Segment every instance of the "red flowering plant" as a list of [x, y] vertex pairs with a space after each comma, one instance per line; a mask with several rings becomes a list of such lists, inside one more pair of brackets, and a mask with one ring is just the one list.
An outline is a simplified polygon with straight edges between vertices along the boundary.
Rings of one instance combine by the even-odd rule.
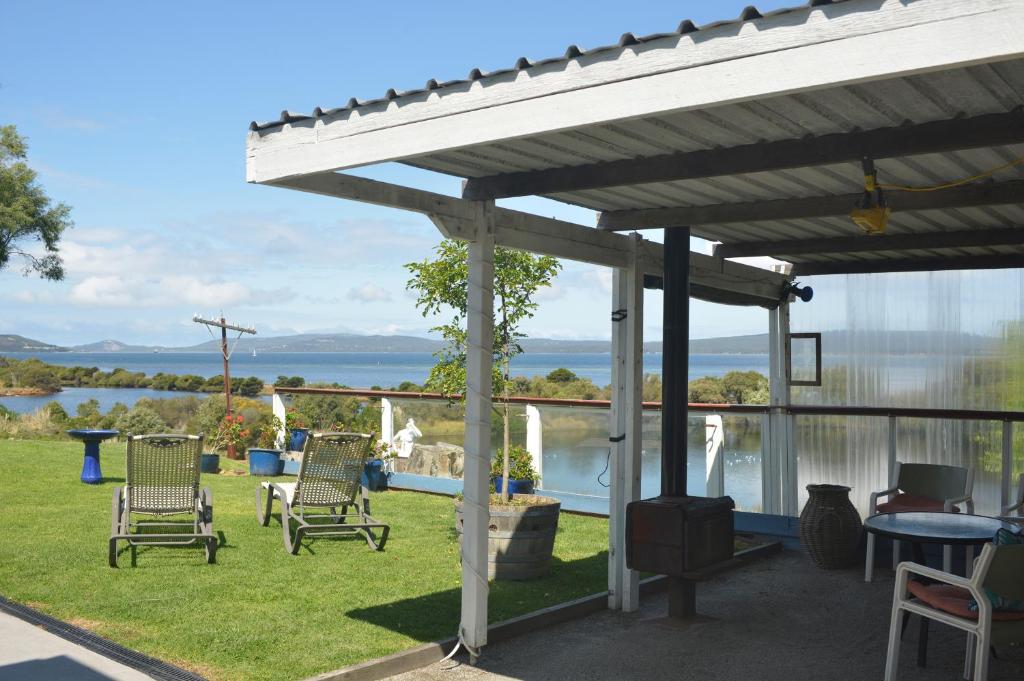
[[211, 446], [215, 452], [224, 449], [231, 455], [234, 451], [239, 455], [245, 451], [245, 446], [251, 433], [244, 423], [244, 417], [240, 414], [227, 414], [220, 423], [217, 431], [211, 441]]
[[291, 407], [286, 410], [285, 419], [285, 426], [289, 433], [292, 429], [299, 428], [306, 428], [308, 427], [304, 416], [293, 407]]

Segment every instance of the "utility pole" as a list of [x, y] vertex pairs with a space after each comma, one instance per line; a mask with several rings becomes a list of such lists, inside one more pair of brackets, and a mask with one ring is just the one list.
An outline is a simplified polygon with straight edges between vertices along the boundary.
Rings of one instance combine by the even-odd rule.
[[[240, 337], [244, 334], [256, 335], [256, 330], [251, 327], [244, 327], [227, 323], [223, 314], [217, 319], [206, 319], [197, 314], [193, 318], [194, 322], [207, 326], [211, 331], [215, 328], [220, 328], [221, 351], [223, 364], [224, 391], [225, 395], [227, 416], [232, 416], [231, 389], [229, 367], [229, 361], [231, 353], [229, 350], [227, 334], [229, 330], [237, 331]], [[235, 458], [234, 446], [229, 446], [229, 458]]]

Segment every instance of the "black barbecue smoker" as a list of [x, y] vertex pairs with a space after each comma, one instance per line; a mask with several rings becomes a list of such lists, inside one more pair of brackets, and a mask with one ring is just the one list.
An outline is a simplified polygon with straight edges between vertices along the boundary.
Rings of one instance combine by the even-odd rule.
[[696, 606], [695, 571], [732, 558], [734, 527], [733, 510], [735, 505], [731, 497], [713, 498], [686, 496], [689, 300], [689, 228], [665, 229], [664, 272], [662, 435], [661, 496], [628, 504], [626, 515], [626, 564], [631, 569], [669, 576], [669, 615], [680, 618], [693, 616]]

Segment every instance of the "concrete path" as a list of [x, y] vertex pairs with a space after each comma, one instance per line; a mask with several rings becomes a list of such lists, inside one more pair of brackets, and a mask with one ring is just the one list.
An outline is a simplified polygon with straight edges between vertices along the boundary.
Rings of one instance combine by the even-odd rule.
[[151, 677], [84, 648], [6, 613], [0, 612], [0, 678], [4, 681], [83, 681], [151, 681]]
[[[813, 567], [804, 554], [788, 551], [698, 585], [698, 619], [688, 624], [667, 619], [667, 600], [663, 594], [645, 599], [640, 612], [628, 614], [605, 612], [486, 647], [478, 667], [446, 661], [393, 678], [397, 681], [570, 681], [635, 680], [654, 681], [869, 681], [883, 678], [893, 587], [893, 572], [879, 568], [874, 584], [864, 584], [862, 568], [827, 572]], [[928, 668], [918, 669], [915, 664], [919, 625], [914, 617], [904, 639], [899, 670], [900, 681], [959, 680], [965, 655], [965, 634], [934, 623], [929, 631]], [[988, 681], [1021, 681], [1024, 677], [1024, 650], [1018, 649], [1009, 658], [992, 661]]]

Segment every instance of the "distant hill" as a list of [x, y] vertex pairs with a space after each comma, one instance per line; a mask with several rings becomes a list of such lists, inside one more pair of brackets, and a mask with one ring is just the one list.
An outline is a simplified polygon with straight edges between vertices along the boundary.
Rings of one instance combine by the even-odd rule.
[[[846, 330], [823, 332], [822, 349], [824, 355], [845, 354], [856, 348], [856, 352], [895, 355], [933, 353], [943, 353], [954, 348], [971, 355], [991, 353], [1000, 341], [992, 337], [968, 334], [938, 334], [919, 331], [892, 332], [883, 336]], [[339, 333], [260, 337], [244, 337], [237, 343], [237, 351], [248, 353], [303, 352], [435, 352], [443, 346], [441, 341], [421, 337], [400, 335], [365, 335]], [[16, 335], [0, 335], [0, 352], [56, 352], [72, 350], [79, 352], [216, 352], [220, 341], [212, 339], [194, 346], [176, 347], [133, 345], [114, 340], [107, 340], [65, 348]], [[698, 339], [690, 339], [689, 349], [691, 354], [734, 354], [743, 355], [768, 353], [768, 334], [759, 334]], [[611, 341], [591, 340], [564, 340], [533, 338], [521, 342], [527, 353], [606, 353], [611, 351]], [[657, 353], [663, 349], [660, 340], [644, 343], [644, 352]]]
[[8, 334], [6, 335], [0, 335], [0, 352], [57, 352], [66, 351], [67, 348], [62, 347], [27, 338], [19, 335]]
[[133, 345], [127, 344], [114, 340], [104, 340], [92, 343], [72, 346], [70, 349], [77, 352], [145, 352], [165, 350], [168, 348], [153, 346]]

